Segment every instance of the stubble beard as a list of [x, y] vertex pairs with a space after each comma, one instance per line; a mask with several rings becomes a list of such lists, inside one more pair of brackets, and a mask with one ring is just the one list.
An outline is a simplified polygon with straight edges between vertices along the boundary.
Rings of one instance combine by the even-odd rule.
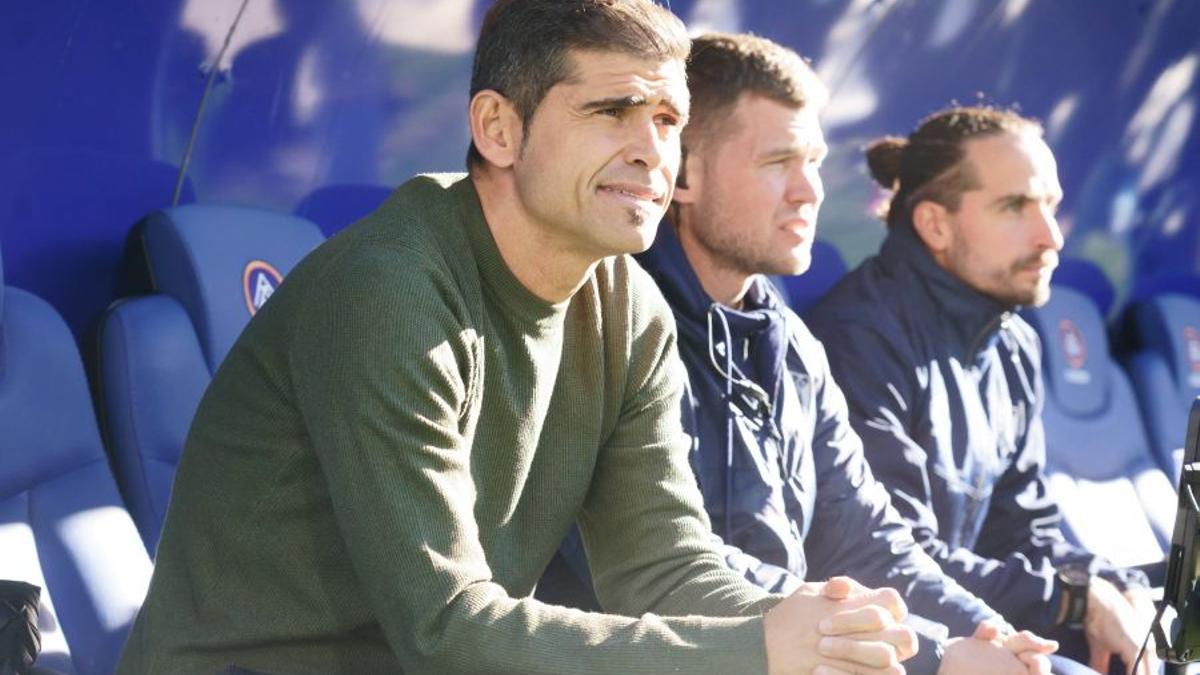
[[986, 285], [982, 287], [970, 282], [964, 272], [972, 264], [962, 251], [955, 258], [953, 274], [976, 290], [1009, 308], [1024, 307], [1039, 307], [1045, 304], [1050, 296], [1049, 283], [1040, 281], [1032, 286], [1022, 287], [1019, 282], [1022, 271], [1033, 259], [1024, 259], [1005, 269], [991, 274], [986, 280]]

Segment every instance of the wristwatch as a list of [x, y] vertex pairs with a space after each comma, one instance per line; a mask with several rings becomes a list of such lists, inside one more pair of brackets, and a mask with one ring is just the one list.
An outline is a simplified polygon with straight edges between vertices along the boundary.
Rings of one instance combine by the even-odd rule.
[[1082, 627], [1087, 610], [1087, 605], [1091, 574], [1089, 569], [1085, 566], [1067, 564], [1057, 569], [1057, 577], [1062, 590], [1062, 608], [1059, 612], [1059, 620], [1056, 625], [1078, 628]]

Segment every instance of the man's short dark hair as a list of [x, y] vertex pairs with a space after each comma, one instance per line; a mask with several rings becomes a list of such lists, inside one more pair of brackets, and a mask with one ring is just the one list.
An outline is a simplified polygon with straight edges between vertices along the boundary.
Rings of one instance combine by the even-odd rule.
[[918, 128], [906, 138], [887, 136], [872, 142], [865, 151], [871, 174], [878, 184], [894, 193], [887, 206], [885, 219], [889, 227], [901, 221], [910, 221], [913, 209], [922, 201], [933, 201], [954, 212], [960, 207], [962, 193], [981, 186], [972, 165], [965, 161], [967, 141], [1008, 133], [1012, 134], [1031, 133], [1041, 136], [1042, 128], [1037, 121], [1020, 115], [1015, 111], [985, 106], [955, 106], [934, 113], [922, 120]]
[[[623, 53], [659, 61], [686, 60], [691, 45], [683, 23], [666, 9], [649, 0], [498, 0], [484, 17], [475, 53], [470, 93], [472, 98], [481, 90], [494, 90], [506, 97], [521, 117], [526, 132], [536, 109], [550, 88], [571, 76], [573, 68], [568, 56], [571, 50], [592, 50]], [[468, 167], [478, 166], [483, 159], [472, 141], [467, 158]]]
[[683, 132], [683, 147], [694, 150], [728, 117], [742, 94], [754, 94], [787, 106], [801, 108], [810, 106], [816, 109], [824, 107], [828, 98], [827, 90], [806, 61], [794, 51], [768, 39], [750, 34], [709, 33], [694, 39], [687, 70], [691, 100], [690, 120]]

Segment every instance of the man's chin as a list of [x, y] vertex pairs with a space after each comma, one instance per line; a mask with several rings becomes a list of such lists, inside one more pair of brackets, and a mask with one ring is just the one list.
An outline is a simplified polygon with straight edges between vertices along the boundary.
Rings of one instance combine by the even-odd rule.
[[1051, 294], [1051, 290], [1049, 286], [1037, 289], [1032, 293], [1030, 295], [1030, 301], [1025, 305], [1031, 307], [1040, 307], [1045, 305], [1050, 300]]
[[655, 240], [660, 220], [648, 217], [644, 219], [632, 220], [628, 223], [628, 228], [619, 239], [611, 242], [613, 255], [641, 253], [649, 249]]
[[1002, 303], [1012, 307], [1040, 307], [1044, 305], [1049, 301], [1051, 294], [1051, 290], [1049, 285], [1028, 289], [1013, 290], [1004, 297], [996, 298]]
[[790, 257], [785, 260], [781, 260], [768, 265], [763, 265], [759, 272], [766, 275], [787, 276], [794, 276], [803, 275], [811, 268], [812, 258], [810, 254], [805, 255]]

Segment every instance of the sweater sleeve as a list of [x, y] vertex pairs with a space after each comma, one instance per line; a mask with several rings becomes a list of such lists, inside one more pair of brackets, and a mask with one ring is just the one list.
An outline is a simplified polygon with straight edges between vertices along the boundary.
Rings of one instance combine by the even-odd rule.
[[894, 508], [911, 527], [916, 542], [954, 579], [1020, 628], [1044, 629], [1052, 623], [1056, 597], [1055, 571], [1047, 558], [1031, 558], [1018, 550], [993, 558], [962, 547], [951, 547], [942, 533], [934, 507], [927, 450], [909, 432], [923, 406], [914, 369], [897, 351], [897, 347], [871, 327], [845, 319], [829, 334], [823, 334], [833, 373], [846, 395], [851, 424], [860, 437], [872, 469], [889, 491]]
[[[451, 277], [420, 271], [425, 262], [417, 255], [396, 256], [380, 252], [359, 258], [348, 272], [326, 280], [289, 339], [293, 386], [327, 484], [337, 523], [352, 563], [388, 641], [406, 671], [473, 673], [644, 673], [672, 671], [711, 673], [764, 671], [762, 620], [755, 617], [703, 618], [628, 617], [586, 613], [510, 596], [492, 577], [474, 517], [475, 487], [471, 472], [469, 439], [462, 426], [474, 387], [482, 386], [482, 357]], [[636, 486], [661, 494], [646, 512], [684, 518], [671, 480], [674, 464], [647, 456], [663, 446], [649, 442], [635, 448], [616, 443], [611, 452], [635, 454], [634, 468], [616, 467], [597, 481], [596, 499], [634, 470], [658, 471]], [[717, 600], [692, 605], [692, 609], [717, 609]], [[629, 414], [652, 414], [658, 397], [643, 410]], [[623, 510], [620, 519], [635, 517], [633, 510]]]
[[687, 461], [688, 438], [683, 432], [679, 414], [686, 374], [676, 351], [673, 323], [664, 304], [640, 333], [634, 336], [631, 349], [626, 399], [616, 427], [601, 451], [594, 480], [579, 521], [592, 569], [597, 595], [602, 605], [626, 615], [650, 611], [671, 614], [704, 614], [718, 616], [758, 616], [775, 601], [725, 566], [710, 534], [711, 529], [696, 482]]

